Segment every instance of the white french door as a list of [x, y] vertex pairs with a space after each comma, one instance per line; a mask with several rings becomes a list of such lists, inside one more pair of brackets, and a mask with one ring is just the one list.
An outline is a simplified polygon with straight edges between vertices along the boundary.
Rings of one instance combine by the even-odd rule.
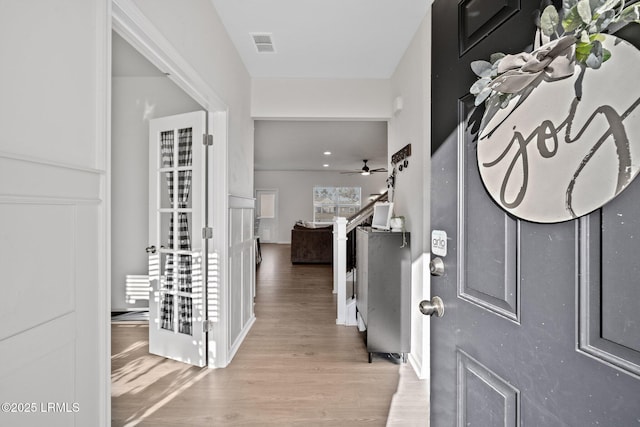
[[149, 186], [149, 261], [150, 299], [149, 352], [155, 354], [201, 367], [207, 365], [206, 298], [206, 264], [206, 249], [205, 240], [210, 234], [205, 222], [206, 196], [206, 147], [203, 143], [203, 136], [206, 132], [206, 112], [199, 111], [151, 120], [149, 138], [150, 149]]

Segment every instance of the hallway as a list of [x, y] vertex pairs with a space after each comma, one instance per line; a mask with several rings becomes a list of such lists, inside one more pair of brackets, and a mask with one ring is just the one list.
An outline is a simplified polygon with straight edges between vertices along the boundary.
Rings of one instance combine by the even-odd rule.
[[332, 292], [332, 268], [327, 265], [291, 265], [289, 259], [290, 249], [288, 245], [264, 244], [262, 248], [263, 261], [257, 270], [256, 322], [228, 368], [215, 370], [196, 368], [148, 354], [147, 324], [113, 323], [112, 328], [112, 417], [114, 426], [140, 425], [145, 426], [275, 426], [296, 425], [300, 426], [385, 425], [392, 400], [402, 376], [415, 377], [410, 367], [398, 365], [382, 356], [375, 357], [372, 364], [367, 363], [367, 353], [362, 339], [356, 328], [335, 325], [335, 298]]

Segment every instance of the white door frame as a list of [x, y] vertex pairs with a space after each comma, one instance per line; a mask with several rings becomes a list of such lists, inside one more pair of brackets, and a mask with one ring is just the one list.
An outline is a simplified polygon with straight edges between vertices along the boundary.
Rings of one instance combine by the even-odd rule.
[[[116, 32], [140, 53], [160, 70], [166, 73], [169, 79], [208, 111], [209, 132], [214, 136], [213, 150], [211, 154], [212, 168], [213, 173], [209, 177], [211, 183], [215, 183], [213, 190], [213, 199], [209, 204], [214, 208], [209, 210], [210, 222], [214, 230], [210, 251], [224, 261], [228, 258], [228, 246], [226, 229], [228, 221], [227, 139], [228, 119], [228, 107], [191, 66], [142, 13], [132, 0], [112, 0], [112, 29]], [[229, 356], [226, 352], [228, 348], [228, 336], [226, 324], [228, 293], [226, 262], [221, 262], [218, 266], [218, 295], [221, 306], [216, 308], [221, 321], [215, 331], [209, 334], [209, 367], [223, 367], [228, 364]], [[110, 271], [110, 260], [107, 260], [106, 272]], [[105, 213], [110, 224], [110, 210]], [[107, 233], [108, 244], [110, 248], [110, 233]], [[110, 372], [105, 372], [106, 377], [110, 379]], [[110, 341], [110, 332], [105, 340]], [[112, 148], [109, 143], [108, 152]], [[109, 165], [108, 176], [111, 173]]]

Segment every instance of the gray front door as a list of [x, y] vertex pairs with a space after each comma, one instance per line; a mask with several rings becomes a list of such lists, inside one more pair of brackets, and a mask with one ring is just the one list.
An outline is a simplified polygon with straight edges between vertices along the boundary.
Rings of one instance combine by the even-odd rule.
[[487, 59], [492, 52], [518, 53], [533, 41], [535, 1], [436, 0], [433, 7], [432, 141], [431, 228], [447, 234], [447, 252], [443, 259], [444, 275], [432, 277], [431, 294], [440, 296], [444, 302], [444, 316], [431, 318], [431, 426], [528, 426], [640, 426], [640, 179], [635, 182], [617, 198], [586, 218], [555, 224], [537, 224], [516, 219], [499, 208], [485, 190], [478, 172], [474, 134], [473, 99], [467, 92], [475, 78], [468, 65], [475, 59]]

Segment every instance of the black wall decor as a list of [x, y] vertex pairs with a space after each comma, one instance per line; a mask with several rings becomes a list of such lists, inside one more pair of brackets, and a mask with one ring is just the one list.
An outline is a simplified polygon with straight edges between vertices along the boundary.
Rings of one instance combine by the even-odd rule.
[[410, 143], [392, 155], [391, 163], [395, 166], [395, 165], [400, 163], [404, 161], [407, 157], [411, 156], [411, 145]]

